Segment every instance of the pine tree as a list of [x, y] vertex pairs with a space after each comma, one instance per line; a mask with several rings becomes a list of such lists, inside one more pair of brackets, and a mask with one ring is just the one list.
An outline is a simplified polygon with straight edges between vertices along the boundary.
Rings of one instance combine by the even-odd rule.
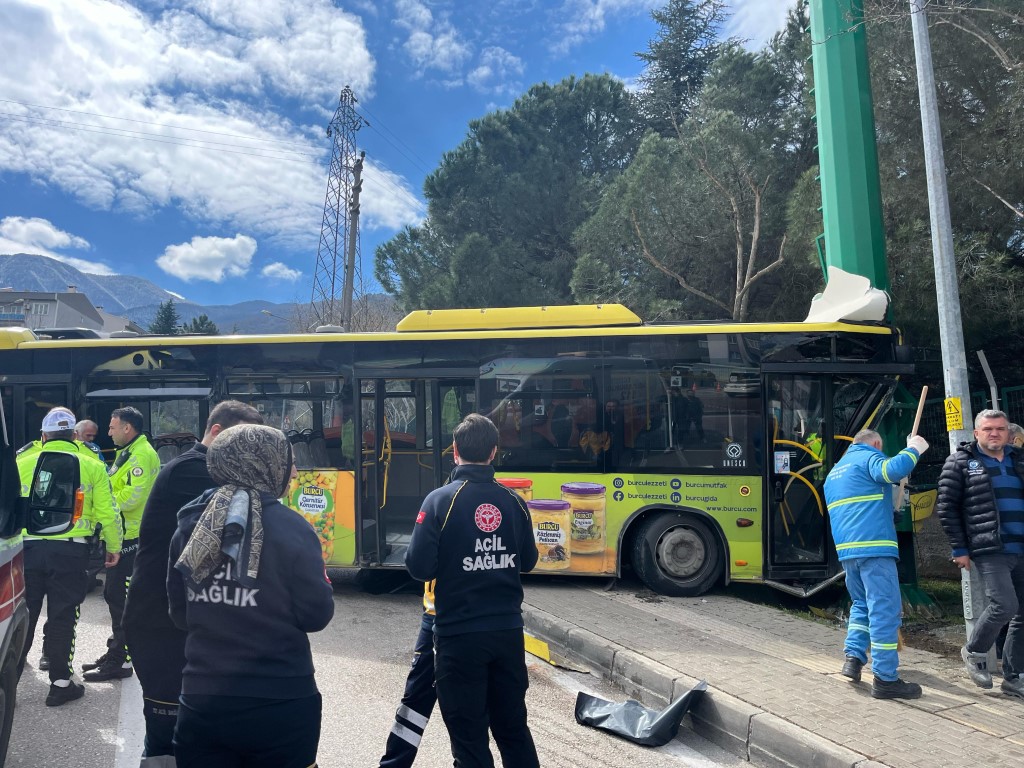
[[153, 321], [148, 327], [148, 331], [153, 334], [160, 335], [176, 335], [180, 333], [180, 316], [174, 304], [173, 298], [166, 301], [160, 304]]
[[206, 314], [202, 314], [182, 326], [181, 332], [185, 334], [204, 335], [220, 335], [219, 329], [209, 318]]
[[723, 50], [728, 49], [730, 41], [719, 39], [718, 35], [727, 18], [725, 0], [669, 0], [663, 8], [652, 10], [651, 17], [660, 27], [646, 52], [637, 52], [636, 56], [648, 66], [641, 78], [640, 105], [649, 126], [662, 135], [674, 137], [692, 110], [714, 62]]

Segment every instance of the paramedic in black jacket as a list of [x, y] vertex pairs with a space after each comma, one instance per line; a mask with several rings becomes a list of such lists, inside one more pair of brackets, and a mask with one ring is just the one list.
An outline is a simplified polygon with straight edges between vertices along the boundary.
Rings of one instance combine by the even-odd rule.
[[208, 447], [207, 464], [211, 477], [221, 485], [179, 511], [179, 526], [171, 542], [167, 583], [170, 614], [176, 626], [187, 631], [183, 677], [174, 745], [177, 768], [306, 768], [315, 764], [321, 724], [321, 698], [317, 689], [307, 633], [322, 630], [334, 615], [333, 592], [325, 571], [319, 538], [306, 520], [277, 501], [288, 485], [293, 469], [290, 446], [283, 432], [266, 426], [243, 424], [224, 430]]
[[131, 657], [143, 691], [143, 707], [146, 731], [140, 768], [157, 768], [174, 765], [172, 738], [177, 715], [182, 673], [185, 662], [185, 632], [177, 628], [169, 618], [166, 585], [169, 546], [178, 524], [177, 511], [215, 485], [206, 467], [207, 448], [224, 429], [242, 423], [263, 424], [262, 415], [253, 406], [229, 399], [217, 404], [210, 412], [202, 441], [165, 464], [156, 478], [142, 516], [139, 534], [139, 545], [130, 582], [123, 621]]
[[428, 494], [419, 513], [405, 561], [412, 578], [424, 581], [436, 580], [434, 638], [436, 690], [443, 719], [448, 729], [455, 763], [460, 768], [490, 768], [494, 765], [488, 744], [488, 726], [495, 739], [504, 768], [538, 768], [539, 762], [527, 721], [525, 697], [528, 686], [523, 634], [521, 573], [533, 570], [538, 558], [529, 513], [519, 496], [495, 482], [492, 463], [499, 435], [493, 423], [481, 414], [471, 414], [454, 429], [454, 458], [457, 465], [452, 482]]

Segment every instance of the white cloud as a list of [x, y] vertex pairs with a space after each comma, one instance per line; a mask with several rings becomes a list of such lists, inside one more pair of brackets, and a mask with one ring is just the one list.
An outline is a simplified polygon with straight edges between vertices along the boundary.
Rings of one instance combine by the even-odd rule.
[[[582, 42], [603, 32], [609, 19], [621, 16], [632, 16], [649, 13], [651, 9], [664, 5], [664, 0], [564, 0], [562, 6], [555, 12], [557, 18], [563, 20], [556, 24], [556, 41], [554, 48], [557, 52], [564, 53]], [[768, 0], [774, 3], [778, 0]]]
[[280, 262], [274, 262], [264, 267], [261, 271], [261, 276], [269, 278], [295, 282], [302, 276], [302, 272], [288, 267], [284, 264]]
[[521, 84], [516, 78], [522, 75], [525, 69], [523, 61], [503, 48], [495, 46], [486, 48], [481, 52], [478, 64], [466, 77], [467, 82], [482, 92], [511, 93], [517, 93], [522, 90]]
[[458, 31], [447, 18], [435, 18], [429, 7], [420, 0], [395, 0], [395, 24], [409, 33], [403, 46], [415, 65], [421, 69], [433, 69], [446, 73], [456, 73], [472, 54], [472, 46], [464, 40]]
[[156, 259], [156, 265], [165, 272], [186, 281], [197, 280], [205, 280], [216, 283], [222, 282], [225, 277], [241, 277], [247, 274], [257, 247], [256, 241], [249, 236], [238, 234], [233, 238], [211, 237], [193, 237], [191, 242], [168, 246], [162, 255]]
[[62, 249], [69, 249], [85, 250], [91, 247], [85, 239], [61, 230], [44, 218], [28, 218], [12, 216], [0, 220], [0, 254], [16, 254], [21, 253], [42, 255], [59, 260], [87, 273], [106, 275], [114, 274], [110, 268], [103, 264], [68, 256], [58, 251]]
[[[176, 207], [204, 225], [226, 226], [250, 232], [285, 248], [308, 247], [320, 224], [328, 161], [322, 125], [297, 126], [269, 101], [272, 97], [335, 108], [339, 83], [350, 83], [360, 97], [372, 88], [374, 67], [360, 20], [326, 0], [185, 0], [144, 4], [161, 9], [151, 15], [119, 0], [1, 0], [0, 5], [0, 49], [6, 53], [0, 76], [0, 113], [0, 173], [20, 173], [60, 189], [93, 208], [144, 213], [163, 207]], [[362, 209], [366, 227], [393, 227], [415, 222], [424, 206], [403, 182], [364, 194]], [[32, 103], [65, 110], [35, 108]]]
[[783, 28], [788, 11], [795, 5], [795, 0], [733, 0], [730, 9], [731, 17], [726, 28], [726, 33], [747, 41], [750, 48], [759, 49], [777, 32]]

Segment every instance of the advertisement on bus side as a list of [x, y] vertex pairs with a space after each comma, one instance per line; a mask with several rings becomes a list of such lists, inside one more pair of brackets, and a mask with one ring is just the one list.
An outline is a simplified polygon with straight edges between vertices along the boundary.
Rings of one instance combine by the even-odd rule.
[[[634, 514], [645, 509], [674, 510], [695, 510], [706, 514], [718, 523], [728, 543], [731, 580], [759, 579], [762, 575], [762, 480], [755, 476], [688, 476], [621, 473], [597, 475], [565, 473], [517, 474], [498, 472], [498, 481], [523, 498], [530, 512], [539, 559], [536, 571], [570, 575], [615, 576], [620, 555], [618, 548], [623, 527]], [[306, 517], [321, 539], [325, 564], [339, 567], [354, 566], [357, 561], [355, 545], [355, 493], [353, 472], [341, 470], [300, 470], [287, 493], [287, 505]]]

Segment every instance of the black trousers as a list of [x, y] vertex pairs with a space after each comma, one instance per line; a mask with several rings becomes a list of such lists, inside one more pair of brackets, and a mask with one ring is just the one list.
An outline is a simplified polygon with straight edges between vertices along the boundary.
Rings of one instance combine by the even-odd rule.
[[178, 713], [183, 671], [185, 663], [185, 647], [186, 633], [169, 624], [166, 616], [155, 617], [151, 625], [140, 626], [138, 622], [124, 626], [133, 665], [143, 690], [145, 726], [144, 757], [151, 757], [174, 754], [173, 735]]
[[19, 677], [24, 668], [31, 646], [44, 599], [47, 601], [47, 622], [43, 640], [43, 654], [49, 658], [49, 678], [51, 682], [71, 678], [77, 625], [81, 604], [87, 594], [88, 582], [86, 573], [88, 558], [88, 544], [61, 540], [29, 540], [24, 543], [25, 589], [30, 619], [27, 639], [18, 668]]
[[203, 696], [182, 694], [174, 738], [176, 768], [309, 768], [315, 765], [321, 725], [322, 700], [320, 694], [302, 699], [286, 700], [225, 696]]
[[494, 762], [488, 746], [488, 726], [500, 752], [503, 768], [540, 768], [537, 753], [528, 725], [525, 699], [528, 683], [523, 633], [521, 629], [481, 632], [447, 636], [435, 636], [435, 666], [436, 688], [442, 715], [450, 737], [456, 768], [493, 768]]
[[108, 606], [111, 619], [112, 639], [108, 643], [108, 657], [115, 661], [124, 662], [130, 660], [123, 624], [123, 618], [128, 588], [133, 570], [139, 541], [135, 539], [124, 540], [117, 565], [106, 570], [104, 590], [104, 599]]
[[386, 743], [386, 750], [380, 761], [380, 768], [410, 768], [415, 760], [422, 735], [427, 725], [437, 699], [434, 683], [433, 616], [424, 613], [414, 648], [414, 653], [403, 696]]

